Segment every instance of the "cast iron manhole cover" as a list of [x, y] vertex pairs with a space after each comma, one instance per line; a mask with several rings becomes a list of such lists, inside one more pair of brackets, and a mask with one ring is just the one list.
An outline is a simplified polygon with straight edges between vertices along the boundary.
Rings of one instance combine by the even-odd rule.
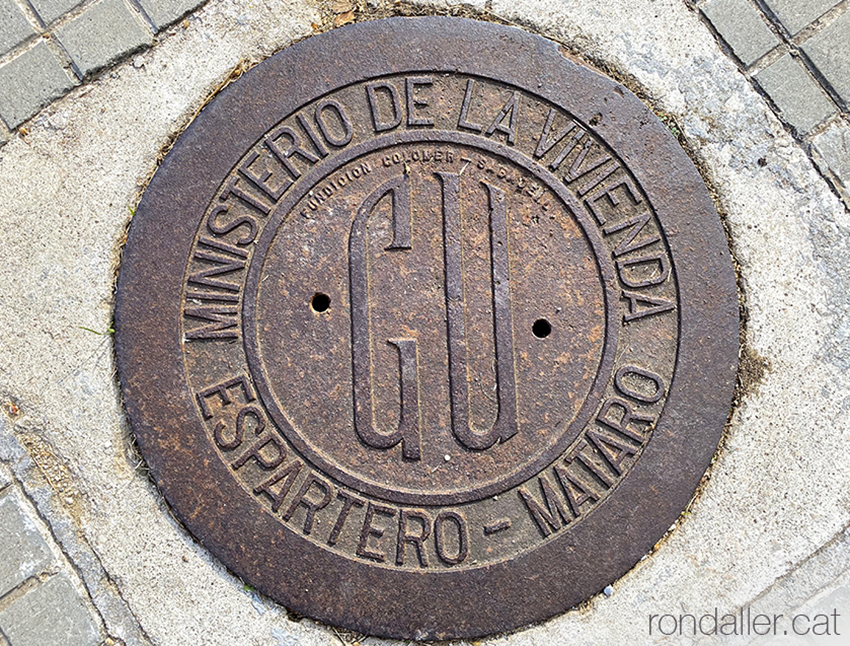
[[729, 409], [736, 368], [738, 329], [735, 281], [724, 235], [706, 190], [688, 158], [660, 122], [626, 88], [560, 55], [556, 44], [516, 29], [459, 19], [421, 18], [366, 22], [303, 41], [262, 63], [214, 99], [179, 139], [152, 181], [133, 220], [119, 280], [116, 337], [120, 376], [130, 421], [157, 483], [186, 527], [237, 575], [296, 612], [367, 633], [404, 638], [468, 637], [511, 629], [565, 610], [617, 579], [648, 551], [685, 507], [713, 453]]

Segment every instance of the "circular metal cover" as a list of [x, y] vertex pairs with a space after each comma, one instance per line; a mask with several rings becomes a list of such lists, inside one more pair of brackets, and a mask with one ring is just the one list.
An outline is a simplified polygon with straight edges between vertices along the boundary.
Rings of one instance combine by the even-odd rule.
[[685, 507], [712, 456], [728, 413], [736, 370], [738, 327], [735, 279], [723, 231], [706, 189], [688, 158], [656, 117], [623, 86], [562, 56], [556, 44], [513, 28], [458, 19], [432, 17], [365, 22], [306, 40], [261, 63], [213, 100], [179, 139], [152, 180], [132, 222], [118, 285], [116, 340], [121, 383], [132, 427], [157, 483], [185, 526], [230, 569], [264, 593], [299, 613], [370, 634], [423, 640], [474, 636], [512, 629], [568, 609], [614, 581], [645, 555]]

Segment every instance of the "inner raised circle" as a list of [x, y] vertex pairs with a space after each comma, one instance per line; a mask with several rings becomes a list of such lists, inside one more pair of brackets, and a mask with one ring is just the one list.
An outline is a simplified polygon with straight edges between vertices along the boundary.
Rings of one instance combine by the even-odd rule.
[[[600, 236], [579, 204], [547, 173], [509, 148], [474, 136], [437, 132], [410, 132], [394, 138], [394, 152], [401, 150], [410, 161], [423, 144], [453, 149], [453, 160], [397, 166], [382, 164], [389, 138], [372, 140], [322, 168], [316, 168], [303, 184], [315, 190], [290, 195], [279, 207], [257, 245], [246, 287], [244, 330], [249, 364], [263, 401], [278, 428], [310, 462], [330, 476], [365, 493], [402, 503], [453, 504], [500, 493], [551, 462], [573, 441], [593, 411], [611, 370], [617, 325], [611, 325], [613, 271], [602, 253]], [[468, 345], [466, 368], [470, 426], [477, 431], [487, 429], [507, 406], [492, 404], [499, 387], [495, 344], [493, 258], [500, 243], [487, 227], [495, 194], [504, 193], [508, 225], [506, 230], [510, 275], [513, 360], [516, 379], [516, 434], [482, 449], [463, 442], [455, 429], [449, 379], [444, 208], [445, 190], [440, 174], [459, 176], [464, 314]], [[420, 453], [412, 459], [399, 443], [388, 448], [374, 447], [357, 434], [353, 416], [352, 331], [349, 249], [353, 221], [366, 196], [401, 173], [409, 177], [411, 224], [409, 244], [394, 244], [391, 195], [377, 201], [367, 224], [366, 262], [369, 266], [371, 398], [376, 431], [389, 435], [398, 426], [400, 406], [399, 339], [416, 341]], [[533, 331], [540, 293], [549, 295], [551, 311], [562, 311], [564, 346], [541, 342]], [[333, 318], [308, 321], [289, 301], [303, 303], [299, 289], [326, 293], [337, 306]], [[463, 170], [462, 159], [477, 152], [498, 168]], [[365, 164], [372, 169], [358, 180], [359, 189], [338, 181]], [[333, 196], [317, 203], [315, 192], [337, 181]], [[537, 182], [536, 200], [515, 186], [521, 182]]]

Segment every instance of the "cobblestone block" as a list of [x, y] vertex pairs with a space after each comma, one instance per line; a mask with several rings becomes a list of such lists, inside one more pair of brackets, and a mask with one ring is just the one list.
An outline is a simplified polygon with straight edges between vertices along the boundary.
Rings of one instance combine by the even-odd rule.
[[793, 36], [838, 4], [841, 0], [764, 0], [782, 24]]
[[813, 139], [812, 144], [816, 152], [814, 158], [821, 170], [832, 174], [840, 183], [848, 195], [850, 195], [850, 127], [842, 123], [833, 126]]
[[193, 10], [205, 4], [206, 0], [140, 0], [140, 4], [158, 29], [160, 29], [176, 21]]
[[152, 36], [143, 26], [123, 0], [100, 0], [79, 16], [56, 31], [56, 36], [83, 74], [88, 75], [114, 62], [125, 55], [152, 43]]
[[55, 576], [28, 593], [5, 610], [0, 613], [0, 628], [9, 640], [12, 646], [94, 646], [100, 643], [102, 637], [100, 627], [95, 621], [90, 611], [66, 575], [62, 573]]
[[846, 107], [850, 107], [850, 10], [837, 20], [808, 40], [802, 45], [802, 49], [842, 99]]
[[8, 491], [0, 494], [0, 596], [4, 595], [31, 577], [42, 571], [52, 562], [53, 558], [48, 546], [16, 496]]
[[0, 68], [0, 115], [10, 128], [15, 128], [37, 112], [43, 106], [66, 93], [75, 84], [45, 43], [42, 42]]
[[780, 43], [780, 41], [763, 20], [761, 16], [747, 0], [712, 0], [701, 10], [743, 64], [749, 66]]
[[48, 25], [80, 4], [82, 0], [30, 0], [31, 4], [43, 22]]
[[755, 76], [757, 82], [771, 98], [784, 117], [799, 134], [806, 134], [838, 110], [800, 62], [787, 54]]
[[15, 0], [0, 0], [0, 55], [7, 53], [13, 48], [30, 36], [37, 33], [29, 23], [14, 1]]

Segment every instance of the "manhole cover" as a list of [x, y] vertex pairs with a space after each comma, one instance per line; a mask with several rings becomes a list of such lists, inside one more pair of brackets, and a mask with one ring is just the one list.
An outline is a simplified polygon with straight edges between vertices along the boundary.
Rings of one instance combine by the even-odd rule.
[[132, 426], [157, 483], [185, 526], [238, 576], [296, 612], [367, 633], [404, 638], [468, 637], [507, 630], [559, 613], [613, 583], [649, 550], [684, 508], [713, 454], [729, 408], [737, 358], [737, 299], [732, 265], [718, 218], [698, 173], [662, 124], [624, 87], [563, 57], [555, 44], [516, 29], [459, 19], [425, 18], [367, 22], [303, 41], [261, 64], [218, 96], [182, 135], [149, 186], [132, 223], [119, 281], [116, 338], [121, 381]]

